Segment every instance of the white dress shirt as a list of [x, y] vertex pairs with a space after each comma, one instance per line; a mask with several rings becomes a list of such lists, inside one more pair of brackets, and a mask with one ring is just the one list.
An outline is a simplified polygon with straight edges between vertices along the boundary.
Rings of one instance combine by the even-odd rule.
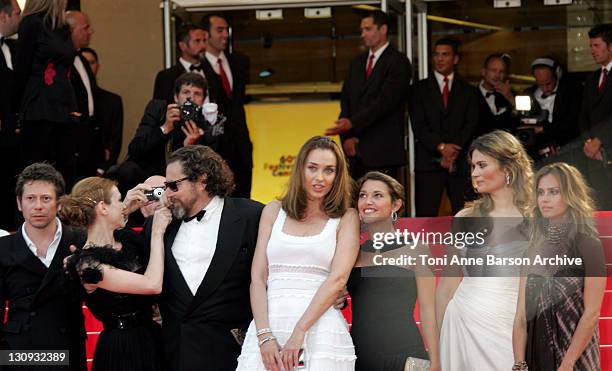
[[382, 54], [386, 49], [389, 45], [389, 41], [380, 48], [375, 52], [373, 53], [371, 49], [370, 49], [366, 63], [366, 72], [368, 66], [369, 60], [372, 55], [374, 55], [374, 58], [372, 62], [372, 70], [373, 70], [377, 62]]
[[178, 231], [171, 249], [174, 257], [184, 278], [187, 283], [192, 294], [195, 295], [209, 268], [216, 249], [221, 216], [225, 199], [215, 196], [205, 208], [206, 212], [201, 220], [194, 219], [188, 222], [183, 221]]
[[57, 228], [55, 232], [54, 238], [48, 247], [47, 252], [45, 257], [39, 257], [37, 254], [37, 247], [29, 237], [27, 234], [25, 226], [26, 223], [23, 224], [21, 229], [23, 237], [28, 247], [33, 254], [48, 268], [50, 265], [56, 252], [60, 242], [62, 235], [62, 225], [59, 219], [55, 217]]
[[189, 62], [181, 57], [179, 59], [179, 63], [181, 63], [181, 64], [187, 72], [197, 73], [203, 77], [205, 77], [203, 70], [204, 69], [197, 70], [193, 70], [193, 71], [190, 69], [193, 64]]
[[606, 69], [608, 72], [608, 78], [611, 78], [610, 74], [612, 67], [612, 61], [610, 61], [604, 68], [602, 65], [602, 72], [600, 75], [598, 86], [601, 85], [602, 80], [604, 75], [603, 73], [603, 69]]
[[500, 115], [506, 111], [508, 107], [502, 107], [499, 111], [495, 104], [495, 95], [489, 95], [487, 98], [487, 93], [492, 92], [494, 91], [488, 91], [484, 86], [484, 82], [482, 79], [480, 85], [479, 83], [479, 88], [489, 107], [492, 114], [495, 115]]
[[[13, 68], [11, 54], [9, 46], [4, 42], [0, 48], [4, 57], [6, 64], [9, 69], [13, 70]], [[0, 32], [0, 37], [4, 37], [3, 36]]]
[[227, 59], [222, 50], [218, 57], [215, 56], [209, 52], [206, 52], [205, 55], [207, 59], [211, 65], [216, 74], [220, 75], [220, 69], [218, 65], [218, 61], [220, 58], [224, 70], [227, 76], [230, 86], [233, 91], [233, 76]]
[[553, 113], [557, 89], [558, 89], [559, 82], [558, 79], [552, 94], [545, 97], [541, 96], [543, 95], [542, 89], [538, 88], [534, 91], [534, 96], [539, 105], [542, 110], [547, 110], [549, 114], [548, 116], [548, 120], [551, 124], [553, 121]]
[[[444, 85], [444, 75], [436, 71], [434, 71], [434, 75], [438, 83], [439, 87], [441, 93], [443, 93]], [[454, 80], [454, 72], [447, 76], [448, 80], [448, 82], [449, 94], [452, 89], [452, 84]]]
[[94, 115], [94, 104], [91, 83], [85, 67], [82, 61], [78, 55], [75, 56], [74, 65], [86, 89], [88, 98], [88, 113], [90, 117]]

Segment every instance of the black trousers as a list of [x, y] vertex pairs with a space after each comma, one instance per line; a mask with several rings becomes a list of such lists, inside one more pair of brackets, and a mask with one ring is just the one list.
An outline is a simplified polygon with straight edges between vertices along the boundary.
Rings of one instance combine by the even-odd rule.
[[22, 150], [24, 161], [26, 166], [35, 162], [47, 162], [53, 165], [63, 176], [66, 183], [66, 193], [70, 191], [76, 180], [77, 172], [77, 161], [76, 152], [79, 130], [78, 123], [73, 122], [27, 121], [22, 123], [22, 141], [23, 145]]
[[415, 177], [415, 204], [417, 217], [434, 217], [438, 216], [442, 194], [445, 189], [450, 200], [453, 215], [460, 211], [464, 206], [469, 183], [469, 178], [466, 174], [450, 173], [446, 171], [435, 171], [431, 172], [416, 172]]

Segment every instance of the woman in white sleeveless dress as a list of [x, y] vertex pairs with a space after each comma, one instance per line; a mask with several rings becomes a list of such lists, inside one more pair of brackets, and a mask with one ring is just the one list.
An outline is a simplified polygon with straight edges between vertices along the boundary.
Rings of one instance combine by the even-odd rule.
[[[436, 295], [436, 315], [441, 328], [440, 343], [441, 371], [480, 371], [511, 370], [513, 363], [512, 332], [517, 300], [520, 267], [498, 266], [471, 266], [466, 268], [447, 266], [441, 277]], [[521, 257], [527, 245], [528, 234], [524, 227], [523, 218], [528, 216], [531, 205], [532, 163], [519, 141], [508, 132], [495, 131], [475, 139], [470, 148], [469, 153], [472, 169], [472, 183], [481, 197], [455, 216], [466, 219], [455, 219], [454, 226], [463, 225], [486, 234], [484, 247], [458, 249], [454, 251], [461, 256], [492, 255], [499, 257]], [[465, 228], [457, 227], [454, 232], [466, 232]]]
[[356, 356], [347, 325], [340, 311], [331, 307], [345, 286], [359, 250], [359, 222], [356, 210], [350, 209], [351, 185], [345, 158], [339, 146], [328, 137], [314, 137], [305, 143], [298, 154], [289, 182], [287, 194], [280, 200], [269, 203], [264, 209], [260, 222], [258, 239], [252, 268], [251, 303], [254, 319], [247, 332], [241, 354], [238, 359], [238, 370], [293, 370], [303, 363], [299, 370], [353, 371]]

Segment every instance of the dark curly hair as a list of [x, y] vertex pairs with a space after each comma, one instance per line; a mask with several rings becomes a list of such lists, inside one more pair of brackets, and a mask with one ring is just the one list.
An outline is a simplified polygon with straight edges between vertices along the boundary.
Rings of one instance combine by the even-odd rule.
[[210, 197], [217, 196], [223, 197], [228, 196], [233, 192], [235, 186], [234, 181], [234, 175], [225, 161], [213, 150], [209, 147], [201, 145], [189, 145], [181, 148], [172, 153], [168, 159], [167, 164], [175, 162], [179, 162], [185, 175], [189, 181], [195, 181], [201, 176], [205, 176], [206, 189]]
[[33, 163], [25, 168], [18, 177], [15, 192], [18, 199], [21, 200], [24, 190], [24, 186], [29, 183], [35, 181], [44, 181], [53, 184], [56, 194], [56, 199], [65, 194], [65, 182], [63, 176], [51, 165], [47, 163]]

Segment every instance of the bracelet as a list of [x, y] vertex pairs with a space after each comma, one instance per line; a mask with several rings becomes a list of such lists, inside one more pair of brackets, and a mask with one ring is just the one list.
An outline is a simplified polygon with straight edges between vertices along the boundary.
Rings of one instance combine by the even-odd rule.
[[263, 328], [258, 330], [257, 329], [256, 336], [259, 336], [265, 334], [270, 333], [272, 332], [270, 328]]
[[528, 371], [528, 366], [526, 362], [527, 361], [521, 361], [515, 363], [512, 368], [513, 371]]
[[276, 337], [272, 336], [268, 336], [270, 337], [267, 337], [263, 339], [258, 342], [259, 347], [260, 347], [267, 342], [272, 340], [276, 340]]

